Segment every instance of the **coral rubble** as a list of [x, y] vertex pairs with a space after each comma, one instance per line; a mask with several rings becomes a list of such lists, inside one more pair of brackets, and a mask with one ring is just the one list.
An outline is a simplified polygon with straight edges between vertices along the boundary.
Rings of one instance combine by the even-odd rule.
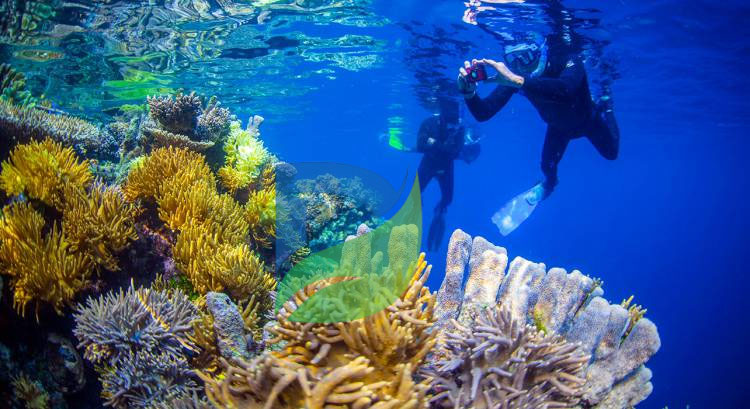
[[[478, 325], [472, 327], [472, 322], [497, 304], [505, 321], [516, 322], [519, 327], [532, 326], [537, 333], [578, 346], [581, 352], [590, 356], [581, 371], [566, 380], [585, 380], [576, 396], [580, 395], [580, 403], [586, 407], [613, 408], [633, 406], [647, 397], [651, 393], [650, 372], [644, 365], [661, 345], [656, 327], [649, 319], [629, 312], [623, 306], [609, 303], [601, 297], [603, 293], [597, 282], [577, 271], [569, 273], [559, 268], [546, 269], [544, 264], [531, 262], [518, 257], [511, 262], [506, 274], [507, 252], [479, 237], [473, 239], [458, 229], [453, 233], [449, 246], [446, 276], [437, 296], [438, 330], [441, 334], [443, 349], [451, 346], [451, 336], [446, 334], [452, 319], [459, 319], [453, 325], [473, 331], [488, 331], [481, 318]], [[464, 290], [461, 285], [467, 263], [469, 267], [469, 276]], [[634, 316], [640, 319], [627, 331]]]

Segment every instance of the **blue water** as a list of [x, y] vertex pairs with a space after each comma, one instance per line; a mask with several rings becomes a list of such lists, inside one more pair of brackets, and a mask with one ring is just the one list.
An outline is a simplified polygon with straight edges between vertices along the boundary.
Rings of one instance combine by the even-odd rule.
[[[619, 160], [611, 162], [602, 159], [585, 139], [572, 141], [560, 166], [560, 185], [527, 222], [508, 237], [502, 237], [489, 218], [505, 201], [540, 180], [539, 162], [545, 127], [529, 103], [518, 96], [493, 120], [483, 125], [482, 155], [470, 166], [457, 161], [455, 197], [447, 217], [447, 231], [459, 228], [508, 248], [508, 254], [580, 271], [604, 279], [605, 296], [615, 303], [633, 294], [659, 328], [663, 347], [647, 365], [654, 371], [654, 392], [639, 408], [746, 408], [747, 391], [740, 385], [750, 361], [746, 353], [748, 327], [746, 296], [749, 280], [742, 262], [748, 248], [748, 167], [750, 102], [749, 68], [750, 30], [744, 21], [750, 14], [750, 6], [743, 2], [667, 1], [570, 2], [578, 8], [593, 7], [599, 10], [599, 37], [607, 40], [606, 53], [616, 59], [617, 78], [612, 85], [622, 140]], [[265, 134], [271, 147], [290, 160], [329, 160], [355, 164], [381, 172], [398, 185], [406, 172], [415, 170], [420, 157], [387, 149], [376, 138], [388, 127], [387, 118], [396, 115], [404, 117], [407, 134], [415, 132], [421, 120], [433, 111], [422, 108], [415, 97], [414, 68], [407, 63], [409, 30], [389, 27], [376, 34], [400, 49], [387, 55], [382, 67], [362, 73], [342, 73], [307, 97], [305, 115], [266, 125]], [[466, 53], [438, 57], [452, 79], [464, 58], [478, 56], [492, 45], [470, 43], [482, 35], [471, 27], [459, 27], [463, 8], [459, 2], [412, 2], [382, 6], [382, 13], [409, 26], [416, 18], [424, 24], [419, 31], [434, 35], [440, 27], [456, 35], [451, 38], [472, 44]], [[429, 285], [436, 289], [441, 282], [447, 238], [439, 250], [427, 256], [434, 266]], [[425, 191], [424, 206], [429, 211], [440, 198], [436, 182]], [[426, 227], [432, 214], [426, 211]]]
[[[591, 81], [611, 82], [621, 134], [620, 156], [615, 162], [602, 159], [585, 139], [572, 141], [559, 168], [560, 184], [552, 196], [540, 205], [530, 219], [508, 237], [502, 237], [489, 218], [506, 201], [541, 179], [539, 164], [545, 126], [527, 100], [517, 96], [494, 119], [482, 125], [482, 155], [470, 165], [457, 161], [454, 199], [447, 216], [447, 233], [459, 228], [507, 248], [509, 254], [603, 278], [606, 299], [616, 302], [635, 294], [635, 301], [648, 309], [647, 316], [658, 325], [663, 347], [647, 364], [653, 371], [654, 392], [640, 408], [747, 408], [744, 384], [748, 330], [745, 296], [749, 281], [742, 261], [748, 249], [745, 232], [750, 230], [747, 153], [749, 151], [750, 39], [750, 5], [742, 1], [565, 1], [575, 19], [573, 26], [585, 40]], [[138, 68], [155, 70], [171, 89], [205, 87], [241, 116], [259, 112], [267, 118], [261, 132], [266, 145], [286, 161], [330, 161], [356, 165], [376, 171], [398, 186], [417, 167], [419, 155], [391, 150], [378, 138], [389, 129], [389, 118], [402, 118], [405, 139], [413, 138], [421, 121], [436, 111], [426, 98], [441, 78], [453, 79], [465, 58], [492, 57], [499, 47], [476, 27], [461, 22], [464, 6], [460, 0], [346, 2], [361, 3], [366, 24], [333, 18], [323, 22], [290, 14], [260, 28], [225, 19], [209, 27], [234, 33], [222, 41], [158, 56], [165, 61]], [[61, 107], [90, 114], [115, 103], [108, 80], [122, 79], [123, 65], [98, 25], [96, 40], [86, 51], [106, 62], [90, 65], [88, 81], [60, 77], [59, 63], [17, 61], [35, 84], [48, 75], [47, 91], [52, 94], [74, 93]], [[302, 44], [284, 43], [254, 58], [219, 57], [223, 49], [257, 47], [256, 33], [301, 38]], [[428, 285], [435, 290], [441, 283], [447, 247], [447, 236], [440, 249], [427, 255], [434, 268]], [[549, 30], [543, 18], [530, 17], [504, 20], [506, 24]], [[434, 182], [423, 195], [425, 209], [431, 210], [440, 197]], [[347, 34], [362, 36], [368, 43], [349, 42], [345, 48], [336, 40]], [[66, 71], [83, 70], [81, 64], [65, 66]], [[426, 211], [425, 227], [429, 225], [432, 211]], [[508, 17], [519, 11], [510, 7]], [[483, 86], [482, 96], [492, 89]]]

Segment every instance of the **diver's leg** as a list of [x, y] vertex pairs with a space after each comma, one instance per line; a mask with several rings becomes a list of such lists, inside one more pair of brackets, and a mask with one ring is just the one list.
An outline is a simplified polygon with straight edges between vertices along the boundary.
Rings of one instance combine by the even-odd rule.
[[600, 103], [593, 115], [592, 123], [585, 132], [586, 137], [603, 157], [609, 160], [614, 160], [618, 157], [620, 137], [619, 130], [613, 111], [608, 104]]
[[564, 133], [555, 129], [548, 127], [543, 147], [541, 167], [545, 178], [543, 185], [545, 190], [544, 197], [547, 197], [554, 189], [558, 182], [557, 169], [559, 163], [568, 145], [570, 138]]
[[424, 190], [435, 175], [435, 170], [433, 166], [431, 166], [431, 162], [427, 158], [424, 154], [418, 167], [417, 173], [420, 186], [420, 192], [424, 192]]
[[441, 200], [435, 208], [433, 217], [428, 234], [428, 250], [433, 251], [438, 249], [445, 233], [445, 215], [447, 211], [447, 207], [451, 204], [453, 198], [454, 176], [454, 162], [451, 160], [445, 169], [437, 177], [441, 192]]

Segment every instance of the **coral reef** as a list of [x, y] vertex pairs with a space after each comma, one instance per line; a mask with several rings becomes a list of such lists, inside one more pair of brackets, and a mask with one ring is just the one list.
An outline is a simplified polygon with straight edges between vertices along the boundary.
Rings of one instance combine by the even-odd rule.
[[275, 160], [265, 147], [260, 139], [259, 127], [264, 118], [256, 115], [250, 118], [247, 128], [243, 131], [240, 121], [231, 121], [229, 135], [225, 144], [224, 149], [226, 154], [225, 165], [219, 170], [218, 175], [225, 188], [231, 192], [246, 188], [260, 175], [262, 166]]
[[0, 98], [0, 133], [7, 144], [12, 145], [19, 143], [26, 143], [33, 140], [42, 140], [48, 137], [56, 141], [72, 147], [79, 155], [98, 154], [107, 154], [112, 148], [111, 144], [103, 143], [109, 139], [109, 135], [87, 121], [60, 113], [52, 113], [32, 107], [20, 107]]
[[[446, 276], [437, 296], [436, 315], [438, 319], [436, 330], [440, 333], [442, 349], [450, 341], [445, 334], [453, 318], [459, 327], [471, 327], [476, 317], [499, 304], [504, 318], [521, 326], [530, 326], [547, 337], [557, 337], [569, 343], [578, 345], [581, 352], [590, 356], [579, 375], [585, 382], [580, 390], [582, 406], [598, 408], [619, 408], [633, 406], [647, 397], [651, 393], [650, 372], [644, 365], [661, 346], [655, 324], [641, 315], [630, 331], [626, 333], [634, 314], [617, 304], [610, 304], [600, 296], [604, 293], [596, 281], [576, 271], [569, 273], [559, 268], [546, 269], [544, 264], [530, 262], [519, 257], [511, 262], [506, 274], [508, 263], [507, 252], [480, 237], [472, 238], [458, 229], [451, 237], [446, 264]], [[464, 290], [461, 285], [467, 263], [469, 267], [469, 275]], [[480, 324], [470, 331], [482, 330], [486, 327]]]
[[25, 76], [21, 73], [15, 70], [8, 64], [2, 63], [0, 66], [0, 98], [14, 105], [22, 106], [26, 107], [35, 105], [37, 101], [25, 87]]
[[159, 218], [170, 228], [179, 232], [173, 250], [176, 265], [188, 278], [195, 289], [202, 294], [212, 291], [226, 291], [237, 300], [246, 300], [253, 296], [261, 303], [267, 306], [270, 302], [269, 294], [276, 282], [265, 270], [264, 263], [245, 241], [248, 234], [248, 225], [244, 219], [242, 207], [230, 196], [217, 192], [213, 175], [201, 155], [187, 150], [170, 147], [157, 149], [134, 167], [129, 175], [123, 191], [130, 200], [138, 198], [149, 198], [157, 202]]
[[294, 296], [277, 315], [277, 323], [268, 330], [277, 336], [269, 342], [283, 346], [280, 351], [266, 353], [252, 361], [222, 361], [227, 370], [222, 378], [215, 378], [199, 373], [206, 383], [206, 391], [211, 401], [218, 407], [319, 408], [333, 406], [345, 408], [392, 407], [427, 408], [428, 380], [415, 380], [413, 375], [437, 340], [427, 331], [433, 321], [434, 297], [424, 285], [430, 271], [422, 256], [414, 269], [408, 289], [386, 310], [359, 320], [326, 324], [312, 324], [290, 321], [289, 317], [300, 304], [328, 285], [336, 281], [325, 280], [306, 287]]
[[12, 380], [12, 385], [17, 399], [24, 402], [26, 409], [49, 409], [49, 395], [40, 382], [31, 380], [26, 374], [20, 374]]
[[168, 398], [191, 396], [197, 389], [197, 384], [189, 365], [187, 351], [195, 351], [196, 347], [191, 341], [192, 323], [198, 316], [197, 309], [181, 291], [155, 291], [145, 288], [136, 289], [131, 285], [127, 291], [112, 292], [96, 299], [90, 297], [85, 304], [76, 311], [74, 333], [80, 342], [79, 346], [85, 349], [84, 357], [95, 363], [103, 386], [102, 397], [106, 399], [108, 405], [118, 408], [147, 408]]
[[468, 328], [453, 320], [451, 330], [445, 333], [445, 341], [435, 354], [442, 358], [434, 365], [436, 369], [424, 371], [433, 379], [433, 387], [439, 392], [430, 400], [444, 407], [494, 408], [498, 407], [517, 408], [528, 407], [533, 408], [572, 407], [579, 402], [585, 380], [581, 376], [589, 357], [577, 352], [577, 345], [567, 342], [559, 336], [551, 336], [516, 321], [511, 316], [509, 310], [498, 306], [484, 310]]
[[[113, 271], [119, 268], [115, 254], [125, 249], [136, 237], [132, 222], [138, 210], [126, 202], [116, 187], [105, 188], [101, 183], [92, 183], [92, 176], [86, 162], [79, 161], [71, 148], [63, 148], [61, 144], [46, 138], [43, 142], [32, 141], [28, 144], [17, 146], [11, 153], [10, 159], [3, 163], [0, 175], [0, 187], [9, 195], [37, 200], [56, 210], [62, 217], [48, 223], [43, 216], [45, 209], [37, 211], [31, 201], [19, 200], [5, 207], [0, 222], [0, 266], [3, 272], [11, 276], [15, 306], [23, 316], [27, 302], [34, 300], [49, 302], [58, 314], [62, 314], [62, 307], [73, 300], [76, 293], [88, 285], [95, 266], [99, 266]], [[37, 302], [37, 318], [39, 306]]]
[[149, 120], [140, 128], [148, 145], [155, 148], [162, 147], [176, 147], [185, 148], [195, 151], [205, 151], [224, 139], [229, 131], [230, 115], [229, 110], [219, 107], [219, 103], [215, 97], [210, 98], [204, 109], [201, 99], [193, 93], [187, 94], [178, 93], [174, 98], [168, 96], [162, 97], [148, 97], [147, 101], [149, 108]]

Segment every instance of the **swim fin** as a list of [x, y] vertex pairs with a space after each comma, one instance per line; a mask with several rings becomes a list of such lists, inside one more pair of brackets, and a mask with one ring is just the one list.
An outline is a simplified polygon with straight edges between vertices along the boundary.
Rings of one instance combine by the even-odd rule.
[[529, 217], [543, 197], [544, 189], [541, 183], [518, 195], [505, 204], [502, 208], [493, 215], [491, 220], [496, 225], [503, 236], [507, 236]]

